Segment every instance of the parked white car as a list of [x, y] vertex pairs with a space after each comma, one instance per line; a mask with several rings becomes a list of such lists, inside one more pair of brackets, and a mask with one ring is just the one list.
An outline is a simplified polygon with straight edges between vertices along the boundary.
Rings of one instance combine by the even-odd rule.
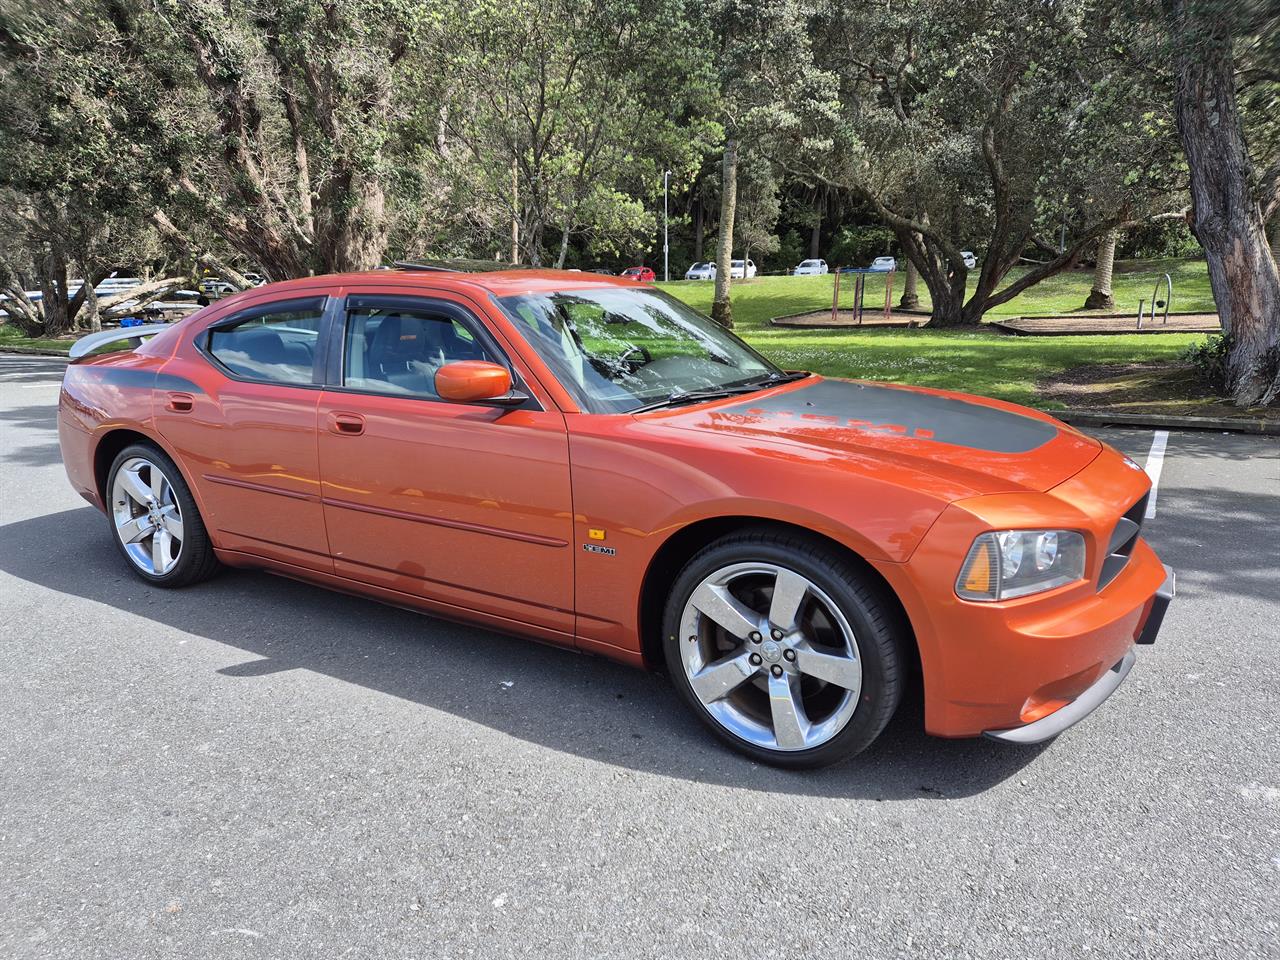
[[684, 276], [685, 280], [714, 280], [716, 276], [716, 267], [715, 262], [696, 262], [689, 267]]
[[962, 251], [961, 254], [962, 259], [967, 269], [972, 269], [976, 268], [977, 262], [975, 254], [971, 251]]
[[871, 264], [869, 269], [873, 271], [882, 272], [888, 272], [896, 270], [896, 259], [891, 256], [882, 256], [874, 259]]
[[820, 275], [827, 274], [829, 269], [825, 260], [821, 259], [805, 259], [793, 269], [793, 276]]
[[744, 267], [744, 261], [739, 259], [731, 260], [731, 271], [730, 275], [731, 279], [737, 279], [754, 278], [757, 274], [757, 268], [753, 260], [747, 259]]

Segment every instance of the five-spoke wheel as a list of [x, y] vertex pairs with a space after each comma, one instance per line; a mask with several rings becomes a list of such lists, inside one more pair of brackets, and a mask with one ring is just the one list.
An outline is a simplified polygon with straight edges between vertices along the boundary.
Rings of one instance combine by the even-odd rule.
[[176, 464], [158, 448], [149, 444], [138, 443], [128, 446], [116, 456], [108, 475], [105, 491], [109, 517], [117, 544], [135, 572], [144, 579], [159, 586], [183, 586], [207, 578], [217, 570], [218, 564], [197, 506]]
[[132, 457], [117, 468], [112, 488], [112, 511], [117, 535], [131, 561], [142, 571], [153, 576], [162, 576], [170, 572], [179, 561], [184, 537], [182, 511], [176, 501], [172, 484], [158, 465], [142, 457]]
[[695, 557], [680, 575], [667, 608], [667, 655], [669, 668], [703, 717], [724, 739], [754, 756], [787, 766], [811, 766], [831, 762], [865, 747], [887, 721], [900, 696], [893, 622], [864, 574], [828, 548], [779, 534], [760, 533], [726, 538]]

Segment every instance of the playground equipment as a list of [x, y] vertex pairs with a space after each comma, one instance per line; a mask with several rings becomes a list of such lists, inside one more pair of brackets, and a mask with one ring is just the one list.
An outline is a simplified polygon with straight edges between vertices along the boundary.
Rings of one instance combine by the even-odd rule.
[[[1150, 321], [1154, 322], [1157, 308], [1163, 308], [1162, 324], [1167, 323], [1172, 299], [1172, 282], [1170, 274], [1165, 273], [1162, 280], [1158, 279], [1154, 288], [1151, 303]], [[1145, 311], [1146, 299], [1140, 299], [1136, 330], [1141, 330]], [[1166, 293], [1164, 301], [1157, 298], [1162, 286], [1164, 286]]]
[[852, 274], [856, 278], [853, 292], [854, 302], [852, 309], [857, 325], [861, 326], [864, 310], [865, 282], [867, 274], [877, 274], [885, 276], [885, 299], [883, 309], [883, 320], [888, 323], [891, 318], [891, 306], [894, 271], [877, 271], [866, 268], [840, 268], [835, 271], [833, 286], [833, 300], [831, 312], [831, 321], [833, 325], [838, 324], [838, 318], [841, 284], [841, 279], [844, 274]]

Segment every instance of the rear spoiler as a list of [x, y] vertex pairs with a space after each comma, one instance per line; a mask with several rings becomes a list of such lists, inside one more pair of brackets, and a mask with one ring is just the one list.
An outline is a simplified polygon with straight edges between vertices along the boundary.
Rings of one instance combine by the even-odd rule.
[[171, 328], [170, 324], [161, 323], [126, 327], [94, 333], [79, 339], [70, 347], [69, 354], [70, 359], [78, 359], [107, 344], [123, 341], [138, 340], [152, 336]]

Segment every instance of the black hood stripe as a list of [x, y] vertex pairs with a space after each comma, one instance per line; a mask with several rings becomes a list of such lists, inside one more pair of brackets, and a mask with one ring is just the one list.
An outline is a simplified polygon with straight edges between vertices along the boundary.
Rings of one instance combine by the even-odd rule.
[[787, 421], [810, 426], [830, 425], [884, 435], [897, 435], [993, 452], [1016, 454], [1031, 452], [1052, 440], [1059, 433], [1052, 423], [963, 400], [895, 388], [833, 380], [823, 380], [811, 386], [777, 393], [724, 408], [723, 412]]

